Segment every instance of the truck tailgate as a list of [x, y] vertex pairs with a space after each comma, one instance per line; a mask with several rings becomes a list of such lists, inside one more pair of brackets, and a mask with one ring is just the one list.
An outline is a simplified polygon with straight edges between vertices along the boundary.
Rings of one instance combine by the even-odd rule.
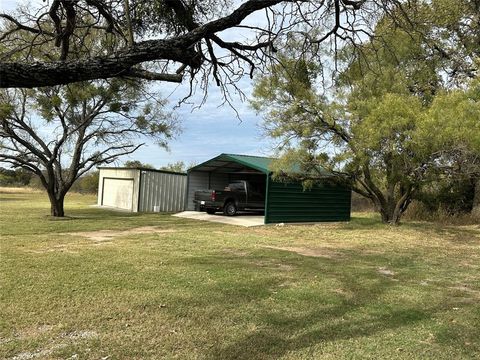
[[202, 201], [210, 201], [212, 196], [212, 190], [202, 190], [200, 191], [196, 191], [194, 195], [194, 200], [199, 202]]

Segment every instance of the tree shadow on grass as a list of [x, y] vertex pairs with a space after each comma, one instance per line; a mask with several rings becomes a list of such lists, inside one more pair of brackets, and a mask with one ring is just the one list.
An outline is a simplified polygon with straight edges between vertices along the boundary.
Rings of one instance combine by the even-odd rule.
[[[317, 345], [373, 335], [415, 325], [420, 322], [429, 320], [445, 309], [441, 299], [426, 306], [420, 302], [406, 303], [381, 300], [382, 296], [401, 284], [384, 277], [373, 271], [376, 265], [368, 263], [372, 260], [366, 257], [363, 265], [350, 265], [346, 259], [309, 258], [274, 250], [266, 257], [264, 250], [260, 253], [238, 256], [221, 254], [204, 257], [196, 257], [186, 260], [189, 267], [216, 269], [221, 268], [224, 273], [239, 274], [231, 278], [222, 279], [212, 284], [198, 284], [201, 293], [208, 294], [208, 304], [224, 308], [225, 304], [229, 304], [233, 316], [240, 318], [246, 317], [245, 323], [255, 321], [254, 330], [239, 332], [224, 343], [218, 344], [214, 342], [205, 357], [215, 359], [275, 359], [294, 351], [307, 351]], [[294, 280], [309, 282], [314, 274], [329, 279], [333, 279], [350, 295], [335, 294], [334, 289], [328, 290], [321, 286], [312, 285], [312, 288], [301, 288], [297, 294], [295, 288], [284, 287], [284, 283]], [[245, 307], [254, 302], [254, 313], [244, 315]], [[286, 271], [278, 266], [279, 263], [288, 264], [292, 270]]]
[[353, 230], [351, 231], [363, 230], [382, 229], [391, 225], [382, 223], [380, 216], [376, 214], [369, 213], [362, 216], [358, 216], [358, 214], [353, 214], [350, 221], [341, 223], [340, 228], [343, 230]]
[[370, 216], [352, 216], [352, 220], [348, 223], [342, 224], [341, 229], [344, 230], [356, 231], [363, 230], [373, 230], [377, 229], [381, 230], [389, 228], [395, 230], [401, 231], [405, 229], [413, 230], [424, 233], [432, 233], [453, 243], [468, 243], [480, 241], [480, 225], [471, 225], [464, 227], [443, 224], [432, 222], [404, 221], [398, 226], [394, 226], [382, 223], [379, 216], [374, 215]]
[[475, 242], [480, 243], [480, 226], [472, 226], [464, 227], [448, 225], [444, 225], [436, 223], [418, 222], [408, 222], [403, 224], [402, 223], [402, 227], [415, 230], [423, 233], [428, 232], [434, 233], [435, 235], [455, 244], [463, 244]]

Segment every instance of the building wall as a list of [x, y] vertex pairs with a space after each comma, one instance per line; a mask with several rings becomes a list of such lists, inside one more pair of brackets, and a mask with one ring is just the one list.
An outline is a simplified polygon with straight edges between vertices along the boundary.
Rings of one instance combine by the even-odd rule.
[[298, 183], [287, 184], [276, 182], [270, 178], [268, 185], [267, 202], [265, 216], [265, 223], [296, 222], [317, 222], [340, 221], [349, 221], [351, 208], [351, 189], [345, 186], [325, 184], [317, 185], [309, 190], [303, 188], [302, 184]]
[[185, 205], [186, 210], [195, 210], [195, 205], [193, 201], [195, 191], [208, 189], [210, 188], [209, 177], [209, 172], [192, 171], [188, 173], [187, 196], [186, 207]]
[[223, 189], [230, 183], [230, 179], [229, 174], [212, 172], [213, 173], [209, 173], [209, 185], [208, 189], [219, 189], [217, 190]]
[[[114, 169], [112, 168], [104, 169], [100, 168], [99, 180], [98, 195], [97, 204], [100, 206], [104, 205], [103, 202], [104, 196], [112, 196], [112, 191], [116, 190], [113, 188], [108, 188], [108, 186], [104, 188], [105, 179], [131, 179], [133, 182], [133, 189], [132, 204], [131, 211], [137, 212], [138, 206], [138, 195], [139, 183], [140, 171], [135, 169]], [[110, 192], [108, 195], [106, 192]]]
[[139, 205], [139, 212], [151, 212], [155, 211], [164, 212], [176, 212], [184, 210], [186, 192], [187, 176], [183, 175], [163, 172], [141, 170], [140, 182]]
[[187, 203], [186, 210], [195, 210], [195, 205], [193, 201], [195, 191], [199, 190], [214, 189], [220, 190], [225, 188], [230, 183], [236, 180], [245, 180], [256, 183], [261, 182], [263, 183], [263, 189], [264, 191], [265, 175], [256, 173], [248, 174], [235, 174], [216, 172], [209, 172], [193, 171], [189, 173]]

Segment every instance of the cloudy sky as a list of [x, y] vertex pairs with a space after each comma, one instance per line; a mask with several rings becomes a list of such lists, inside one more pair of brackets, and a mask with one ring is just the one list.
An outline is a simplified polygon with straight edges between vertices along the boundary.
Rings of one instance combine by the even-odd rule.
[[[170, 151], [166, 151], [150, 143], [130, 157], [158, 166], [177, 161], [183, 161], [187, 164], [202, 162], [221, 153], [231, 153], [267, 156], [271, 154], [272, 147], [270, 141], [262, 136], [262, 132], [259, 127], [261, 119], [249, 106], [247, 102], [243, 102], [237, 97], [233, 104], [240, 117], [240, 121], [236, 116], [235, 111], [227, 105], [222, 105], [222, 96], [219, 88], [212, 86], [208, 91], [208, 97], [206, 102], [200, 109], [194, 109], [192, 105], [185, 104], [174, 110], [180, 120], [183, 131], [176, 139], [170, 142]], [[166, 87], [169, 91], [173, 87], [168, 84], [161, 88], [163, 96], [168, 96], [169, 107], [173, 107], [182, 98], [188, 93], [188, 85], [180, 85], [171, 93], [162, 89]], [[241, 88], [248, 96], [251, 92], [252, 86], [249, 79], [243, 79], [240, 84]], [[190, 103], [197, 104], [201, 102], [204, 93], [200, 91], [189, 100]]]
[[[158, 167], [178, 161], [183, 161], [187, 164], [203, 162], [221, 153], [231, 153], [267, 156], [272, 154], [272, 143], [263, 136], [259, 126], [261, 119], [249, 106], [238, 98], [234, 98], [233, 105], [240, 115], [241, 121], [236, 117], [235, 111], [227, 105], [223, 105], [220, 90], [213, 85], [208, 91], [209, 95], [206, 103], [199, 109], [195, 109], [190, 105], [184, 105], [174, 110], [181, 122], [183, 131], [178, 137], [169, 143], [169, 152], [148, 141], [146, 145], [133, 155], [128, 158], [121, 159], [118, 164], [129, 159], [136, 159]], [[158, 85], [162, 95], [169, 100], [168, 108], [172, 109], [188, 92], [188, 84], [177, 85], [166, 83]], [[20, 2], [13, 0], [0, 0], [0, 12], [13, 10]], [[252, 85], [250, 79], [246, 78], [240, 82], [240, 87], [248, 97], [251, 93]], [[200, 103], [203, 95], [200, 91], [188, 101], [195, 104]]]

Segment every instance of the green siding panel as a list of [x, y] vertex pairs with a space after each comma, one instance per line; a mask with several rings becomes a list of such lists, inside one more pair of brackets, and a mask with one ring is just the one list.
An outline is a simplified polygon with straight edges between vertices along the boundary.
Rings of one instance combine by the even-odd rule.
[[321, 184], [316, 186], [311, 189], [304, 189], [301, 183], [293, 183], [287, 184], [273, 181], [270, 177], [268, 187], [265, 217], [265, 223], [294, 222], [317, 222], [340, 221], [349, 221], [351, 208], [351, 189], [344, 186], [333, 184]]

